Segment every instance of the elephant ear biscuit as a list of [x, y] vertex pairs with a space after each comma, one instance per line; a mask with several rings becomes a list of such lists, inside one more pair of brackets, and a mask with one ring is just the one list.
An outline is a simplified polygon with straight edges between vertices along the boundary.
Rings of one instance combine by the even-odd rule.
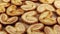
[[39, 31], [45, 26], [41, 23], [37, 23], [39, 24], [34, 24], [30, 26], [27, 30], [27, 33], [30, 34], [44, 34], [44, 32]]
[[24, 24], [21, 22], [17, 22], [15, 25], [16, 30], [20, 32], [20, 33], [24, 33], [26, 28]]
[[19, 18], [15, 16], [10, 18], [5, 14], [4, 13], [0, 15], [0, 22], [3, 24], [11, 24], [15, 23], [18, 19]]
[[52, 25], [58, 23], [56, 21], [56, 17], [54, 17], [53, 13], [49, 11], [48, 11], [41, 13], [39, 17], [40, 22], [46, 25]]
[[54, 12], [55, 10], [55, 9], [52, 5], [48, 4], [40, 4], [37, 8], [38, 13], [41, 13], [46, 11], [46, 10]]
[[34, 10], [36, 8], [36, 4], [34, 2], [30, 1], [25, 1], [26, 5], [22, 5], [21, 8], [22, 9], [26, 11], [30, 10]]
[[17, 31], [16, 30], [13, 26], [7, 25], [9, 26], [6, 26], [5, 30], [10, 34], [16, 34]]
[[12, 5], [8, 7], [6, 13], [10, 16], [16, 16], [21, 15], [25, 12], [21, 9], [17, 9], [17, 6], [13, 5]]
[[5, 30], [10, 34], [23, 34], [24, 33], [26, 28], [25, 27], [23, 23], [17, 22], [15, 25], [15, 27], [8, 25], [10, 26], [6, 26]]
[[31, 11], [24, 13], [21, 17], [23, 21], [28, 22], [26, 23], [32, 24], [38, 22], [38, 19], [34, 16], [37, 14], [36, 11]]

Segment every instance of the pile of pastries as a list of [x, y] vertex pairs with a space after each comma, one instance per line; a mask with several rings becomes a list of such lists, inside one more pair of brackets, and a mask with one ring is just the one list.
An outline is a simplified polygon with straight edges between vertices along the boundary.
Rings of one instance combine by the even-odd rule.
[[60, 34], [60, 0], [0, 0], [0, 34]]

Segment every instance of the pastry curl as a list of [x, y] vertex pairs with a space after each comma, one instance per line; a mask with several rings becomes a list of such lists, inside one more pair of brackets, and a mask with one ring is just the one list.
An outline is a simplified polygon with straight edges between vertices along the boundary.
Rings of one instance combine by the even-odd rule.
[[37, 11], [40, 13], [41, 13], [47, 10], [50, 11], [55, 11], [55, 9], [52, 5], [46, 4], [41, 4], [37, 7]]
[[56, 21], [56, 17], [53, 16], [55, 16], [51, 11], [47, 11], [42, 13], [41, 14], [39, 17], [39, 21], [46, 25], [52, 25], [58, 23]]
[[15, 23], [18, 19], [19, 18], [15, 16], [10, 18], [5, 14], [1, 14], [0, 17], [0, 22], [3, 24], [11, 24]]
[[10, 5], [12, 6], [8, 7], [6, 13], [10, 16], [16, 16], [21, 15], [25, 12], [21, 9], [16, 9], [18, 8], [14, 5]]
[[34, 11], [31, 11], [24, 13], [21, 18], [22, 18], [22, 20], [30, 24], [32, 24], [38, 22], [38, 20], [35, 16], [37, 13]]
[[17, 22], [15, 25], [15, 27], [8, 25], [10, 26], [6, 26], [5, 30], [10, 34], [23, 34], [24, 33], [26, 28], [25, 27], [23, 23]]
[[21, 8], [26, 11], [30, 10], [34, 10], [36, 8], [36, 4], [34, 2], [30, 1], [25, 1], [26, 5], [22, 5]]
[[44, 32], [39, 31], [45, 26], [41, 23], [37, 23], [39, 24], [34, 24], [30, 26], [27, 30], [27, 34], [44, 34]]

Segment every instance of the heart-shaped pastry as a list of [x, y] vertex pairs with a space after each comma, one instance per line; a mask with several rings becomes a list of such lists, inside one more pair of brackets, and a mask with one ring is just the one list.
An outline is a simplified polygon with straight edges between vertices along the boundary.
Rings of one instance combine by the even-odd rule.
[[40, 31], [44, 26], [42, 23], [37, 23], [39, 24], [34, 24], [30, 26], [27, 30], [27, 33], [30, 34], [44, 34], [44, 33]]
[[34, 2], [30, 1], [25, 1], [26, 5], [22, 5], [21, 8], [26, 11], [30, 10], [34, 10], [36, 8], [36, 4]]
[[18, 8], [14, 5], [10, 5], [12, 6], [8, 7], [6, 13], [10, 16], [14, 16], [21, 15], [25, 12], [21, 9], [16, 9]]
[[39, 20], [34, 16], [37, 14], [36, 11], [30, 11], [25, 13], [24, 13], [21, 18], [22, 18], [22, 20], [30, 24], [35, 23]]
[[26, 28], [25, 27], [23, 23], [19, 22], [18, 21], [15, 25], [15, 27], [8, 25], [10, 26], [6, 26], [5, 30], [10, 34], [23, 34], [24, 33]]
[[48, 11], [41, 13], [39, 17], [39, 21], [46, 25], [52, 25], [56, 23], [57, 23], [56, 20], [56, 18], [54, 14], [52, 13], [54, 12]]
[[48, 4], [40, 4], [37, 8], [37, 10], [40, 14], [41, 13], [47, 10], [50, 11], [55, 11], [55, 9], [52, 5]]
[[0, 15], [0, 22], [3, 24], [11, 24], [15, 23], [18, 19], [18, 17], [14, 16], [15, 17], [10, 17], [10, 18], [5, 14], [4, 13]]

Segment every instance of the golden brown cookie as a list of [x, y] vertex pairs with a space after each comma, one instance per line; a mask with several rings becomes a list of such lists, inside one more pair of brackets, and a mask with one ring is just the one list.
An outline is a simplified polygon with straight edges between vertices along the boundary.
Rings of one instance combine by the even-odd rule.
[[26, 11], [30, 10], [34, 10], [36, 8], [36, 4], [34, 2], [30, 1], [25, 1], [26, 5], [22, 5], [21, 8], [22, 9]]
[[18, 10], [17, 7], [18, 6], [12, 5], [8, 7], [6, 13], [10, 16], [16, 16], [21, 15], [25, 12], [23, 10], [19, 8]]
[[23, 21], [28, 22], [26, 23], [32, 24], [38, 22], [38, 19], [35, 17], [37, 13], [35, 12], [37, 11], [30, 11], [25, 13], [21, 16], [21, 17]]
[[55, 11], [55, 9], [52, 5], [48, 4], [40, 4], [37, 8], [38, 13], [41, 13], [47, 10], [50, 11]]
[[58, 23], [56, 21], [56, 17], [54, 17], [53, 13], [50, 11], [46, 11], [42, 13], [41, 14], [39, 17], [39, 21], [44, 24], [47, 25], [52, 25]]
[[27, 30], [27, 34], [44, 34], [44, 32], [39, 31], [45, 26], [41, 23], [36, 23], [38, 24], [34, 24], [30, 26]]
[[0, 15], [0, 22], [3, 24], [11, 24], [15, 23], [18, 19], [18, 17], [14, 16], [15, 17], [10, 17], [10, 18], [5, 14], [4, 13]]
[[10, 25], [6, 26], [5, 30], [10, 34], [21, 34], [25, 32], [25, 25], [24, 27], [23, 23], [17, 22], [15, 25], [15, 27], [11, 26]]

